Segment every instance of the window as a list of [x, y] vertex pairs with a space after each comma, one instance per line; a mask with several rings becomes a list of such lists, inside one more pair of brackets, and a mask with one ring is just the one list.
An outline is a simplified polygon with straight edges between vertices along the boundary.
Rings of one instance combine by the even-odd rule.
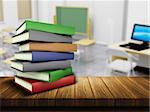
[[23, 19], [32, 18], [31, 9], [31, 0], [18, 0], [18, 17], [19, 19]]
[[2, 0], [0, 0], [0, 21], [3, 21], [3, 5]]

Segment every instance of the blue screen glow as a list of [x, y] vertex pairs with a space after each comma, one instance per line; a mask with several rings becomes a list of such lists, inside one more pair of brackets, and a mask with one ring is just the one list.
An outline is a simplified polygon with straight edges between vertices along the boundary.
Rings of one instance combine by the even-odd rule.
[[132, 37], [132, 39], [138, 40], [146, 42], [150, 42], [150, 27], [146, 26], [135, 25], [134, 31]]

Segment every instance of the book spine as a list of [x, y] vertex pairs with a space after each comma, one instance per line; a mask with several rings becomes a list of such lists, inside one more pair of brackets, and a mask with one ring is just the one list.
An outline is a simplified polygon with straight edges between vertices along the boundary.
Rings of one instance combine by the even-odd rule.
[[50, 52], [32, 52], [32, 62], [38, 62], [47, 61], [51, 61], [66, 60], [73, 60], [74, 58], [74, 54], [72, 53], [64, 53]]
[[75, 33], [75, 28], [71, 27], [65, 26], [54, 24], [50, 24], [38, 22], [30, 21], [26, 21], [27, 26], [26, 29], [27, 30], [33, 30], [46, 32], [53, 33], [61, 34], [70, 35], [74, 35]]
[[33, 72], [47, 70], [51, 70], [62, 69], [67, 68], [71, 66], [71, 62], [68, 60], [64, 60], [66, 61], [58, 61], [44, 62], [30, 63], [23, 63], [23, 66], [24, 70], [22, 71], [27, 72]]
[[[16, 75], [18, 77], [26, 78], [33, 79], [41, 81], [49, 82], [53, 82], [62, 78], [66, 76], [71, 75], [73, 74], [71, 66], [70, 68], [68, 68], [60, 70], [50, 71], [42, 72], [38, 73], [40, 72], [20, 72], [18, 71]], [[47, 76], [47, 78], [46, 79], [43, 77]]]
[[[73, 52], [77, 51], [77, 45], [73, 44], [59, 43], [39, 43], [35, 42], [37, 43], [32, 43], [26, 44], [29, 45], [29, 50], [32, 51], [45, 51], [60, 52]], [[21, 45], [24, 46], [25, 46], [25, 45]]]
[[45, 82], [41, 82], [33, 83], [32, 85], [33, 89], [32, 93], [35, 93], [44, 91], [53, 89], [58, 88], [65, 86], [70, 85], [75, 83], [75, 76], [71, 75], [72, 76], [69, 76], [62, 78], [61, 79], [54, 82], [49, 83]]
[[59, 70], [51, 72], [50, 73], [50, 78], [49, 82], [53, 82], [62, 78], [69, 75], [73, 74], [71, 66], [70, 68], [67, 68], [63, 70]]
[[39, 31], [30, 30], [29, 33], [30, 31], [30, 40], [35, 41], [51, 42], [55, 42], [66, 43], [72, 43], [73, 40], [71, 36], [67, 35], [61, 35], [50, 33], [43, 32]]

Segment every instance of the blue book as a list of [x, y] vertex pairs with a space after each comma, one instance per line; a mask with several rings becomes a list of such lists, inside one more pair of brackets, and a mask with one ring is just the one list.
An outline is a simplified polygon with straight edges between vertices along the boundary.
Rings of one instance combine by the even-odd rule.
[[20, 53], [16, 53], [14, 57], [16, 60], [22, 60], [34, 62], [42, 62], [45, 61], [43, 62], [50, 61], [65, 60], [73, 60], [74, 58], [74, 53], [70, 53], [66, 52], [68, 53], [54, 52], [40, 52], [34, 51], [32, 52], [26, 52]]

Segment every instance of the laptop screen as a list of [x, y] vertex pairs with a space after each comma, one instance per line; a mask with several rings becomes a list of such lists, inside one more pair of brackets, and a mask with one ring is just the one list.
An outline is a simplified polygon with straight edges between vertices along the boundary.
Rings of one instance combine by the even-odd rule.
[[142, 41], [145, 42], [150, 42], [150, 26], [136, 24], [135, 23], [134, 28], [132, 34], [132, 35], [131, 39], [136, 40]]

